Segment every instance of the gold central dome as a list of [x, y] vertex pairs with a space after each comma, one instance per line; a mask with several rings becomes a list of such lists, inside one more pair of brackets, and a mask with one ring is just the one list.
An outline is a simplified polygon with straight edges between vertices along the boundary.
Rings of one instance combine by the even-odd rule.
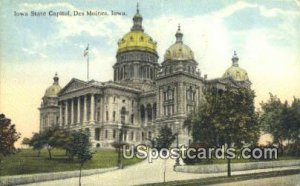
[[55, 74], [54, 81], [53, 85], [52, 85], [46, 89], [44, 96], [47, 97], [57, 97], [59, 92], [61, 89], [61, 88], [58, 82], [59, 80], [58, 76], [56, 75], [58, 74]]
[[130, 32], [124, 35], [122, 39], [119, 40], [117, 54], [124, 52], [137, 50], [141, 51], [145, 51], [157, 54], [156, 49], [157, 44], [150, 36], [145, 33], [142, 27], [142, 22], [143, 18], [139, 12], [138, 6], [137, 8], [137, 12], [133, 18], [134, 25], [132, 27]]
[[167, 49], [165, 54], [164, 56], [165, 60], [194, 60], [194, 56], [193, 52], [190, 47], [184, 44], [183, 43], [182, 39], [183, 35], [180, 30], [180, 26], [178, 26], [178, 29], [175, 35], [176, 37], [176, 42]]
[[118, 43], [118, 52], [116, 53], [119, 53], [127, 51], [131, 51], [135, 50], [146, 51], [151, 52], [156, 54], [156, 44], [151, 37], [142, 31], [138, 30], [132, 30], [132, 31], [126, 34], [125, 35]]
[[229, 77], [236, 81], [249, 81], [248, 73], [244, 69], [239, 67], [238, 65], [238, 61], [239, 59], [236, 54], [236, 52], [234, 52], [234, 57], [233, 55], [232, 62], [233, 62], [232, 66], [228, 68], [225, 72], [223, 76], [223, 78], [227, 78]]

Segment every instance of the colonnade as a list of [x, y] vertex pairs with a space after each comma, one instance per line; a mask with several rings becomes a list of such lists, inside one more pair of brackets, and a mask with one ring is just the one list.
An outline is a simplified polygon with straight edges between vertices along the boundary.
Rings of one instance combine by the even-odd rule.
[[61, 126], [65, 125], [69, 125], [89, 122], [94, 123], [95, 121], [95, 95], [93, 94], [88, 94], [90, 95], [85, 95], [68, 99], [67, 99], [60, 101], [60, 122], [59, 122]]

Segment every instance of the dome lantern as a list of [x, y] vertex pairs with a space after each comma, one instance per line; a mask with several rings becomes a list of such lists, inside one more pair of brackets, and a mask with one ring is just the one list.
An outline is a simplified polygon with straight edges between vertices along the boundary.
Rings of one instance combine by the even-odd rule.
[[143, 18], [139, 12], [139, 5], [137, 2], [137, 11], [133, 18], [133, 27], [132, 25], [131, 31], [138, 31], [136, 30], [144, 31], [142, 27], [142, 22]]
[[180, 27], [180, 23], [178, 26], [178, 29], [175, 35], [176, 39], [176, 43], [182, 43], [183, 41], [182, 40], [183, 36], [183, 32], [182, 34]]
[[238, 67], [239, 66], [238, 63], [239, 58], [238, 57], [236, 53], [236, 51], [234, 51], [234, 54], [232, 58], [232, 66]]
[[53, 80], [54, 80], [53, 85], [58, 85], [59, 83], [59, 78], [57, 72], [56, 72], [54, 77]]

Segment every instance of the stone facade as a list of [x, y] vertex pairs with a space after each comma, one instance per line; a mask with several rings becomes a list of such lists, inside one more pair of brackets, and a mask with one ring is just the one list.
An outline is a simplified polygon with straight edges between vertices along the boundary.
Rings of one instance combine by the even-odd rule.
[[[119, 141], [119, 137], [122, 136], [122, 141], [132, 144], [149, 143], [149, 140], [156, 136], [160, 127], [166, 125], [170, 127], [174, 133], [179, 133], [179, 144], [187, 144], [191, 139], [187, 131], [182, 127], [184, 121], [189, 113], [194, 110], [204, 101], [203, 90], [206, 86], [213, 86], [219, 89], [224, 89], [226, 83], [230, 83], [237, 86], [250, 86], [251, 84], [247, 77], [243, 77], [241, 82], [241, 75], [247, 73], [243, 70], [239, 75], [239, 69], [230, 70], [221, 78], [211, 80], [207, 80], [206, 76], [202, 77], [198, 68], [198, 64], [191, 49], [187, 45], [183, 44], [183, 35], [179, 26], [175, 36], [177, 41], [167, 49], [163, 60], [161, 64], [158, 63], [158, 56], [156, 50], [156, 44], [151, 37], [144, 33], [142, 26], [142, 18], [138, 10], [133, 19], [134, 24], [130, 32], [125, 35], [118, 43], [119, 46], [116, 57], [116, 62], [113, 67], [113, 73], [114, 81], [103, 82], [93, 81], [84, 81], [74, 78], [66, 85], [61, 90], [58, 84], [58, 77], [55, 76], [53, 85], [47, 89], [53, 89], [54, 85], [56, 89], [51, 95], [46, 91], [40, 109], [40, 130], [43, 131], [50, 127], [56, 126], [73, 131], [81, 130], [89, 132], [93, 147], [111, 147], [111, 143]], [[238, 59], [235, 54], [233, 61], [236, 68]], [[122, 135], [119, 135], [122, 129]]]

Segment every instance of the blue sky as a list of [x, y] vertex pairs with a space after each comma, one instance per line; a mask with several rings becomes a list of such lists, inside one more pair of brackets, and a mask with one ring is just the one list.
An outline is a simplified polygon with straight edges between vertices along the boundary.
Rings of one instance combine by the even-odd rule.
[[[19, 124], [20, 130], [27, 136], [33, 131], [37, 131], [39, 122], [37, 109], [46, 88], [52, 84], [52, 78], [55, 72], [59, 74], [61, 87], [65, 85], [73, 77], [85, 80], [86, 74], [86, 64], [82, 54], [88, 42], [90, 46], [90, 52], [91, 78], [100, 81], [106, 81], [112, 79], [112, 66], [115, 62], [115, 58], [118, 40], [129, 31], [132, 24], [132, 18], [136, 10], [136, 1], [112, 0], [55, 1], [29, 1], [3, 0], [0, 6], [0, 72], [1, 78], [0, 99], [0, 110], [6, 114]], [[175, 40], [174, 34], [180, 22], [184, 35], [183, 42], [191, 47], [199, 64], [198, 67], [202, 74], [208, 74], [208, 78], [221, 77], [227, 68], [231, 66], [231, 58], [235, 49], [240, 59], [239, 63], [241, 67], [247, 70], [257, 96], [256, 105], [268, 98], [268, 93], [272, 92], [281, 98], [291, 100], [293, 96], [300, 97], [300, 20], [299, 1], [293, 0], [279, 1], [254, 1], [180, 0], [155, 0], [151, 1], [139, 0], [140, 11], [144, 19], [143, 24], [145, 30], [158, 44], [159, 64], [163, 61], [164, 52]], [[47, 11], [56, 11], [60, 10], [65, 11], [111, 10], [125, 12], [126, 16], [87, 17], [26, 17], [14, 16], [14, 12]]]

